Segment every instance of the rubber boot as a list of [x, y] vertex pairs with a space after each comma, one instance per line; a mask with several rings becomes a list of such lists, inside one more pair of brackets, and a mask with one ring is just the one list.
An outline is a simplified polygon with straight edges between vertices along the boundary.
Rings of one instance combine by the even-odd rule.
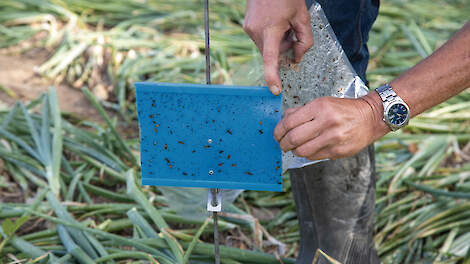
[[[296, 264], [312, 264], [316, 250], [320, 249], [329, 256], [344, 264], [350, 263], [359, 264], [375, 264], [380, 263], [373, 241], [373, 220], [375, 208], [375, 163], [373, 146], [369, 146], [353, 157], [323, 162], [302, 168], [290, 170], [292, 190], [295, 201], [300, 230], [300, 249]], [[316, 263], [329, 263], [325, 258], [320, 256]]]

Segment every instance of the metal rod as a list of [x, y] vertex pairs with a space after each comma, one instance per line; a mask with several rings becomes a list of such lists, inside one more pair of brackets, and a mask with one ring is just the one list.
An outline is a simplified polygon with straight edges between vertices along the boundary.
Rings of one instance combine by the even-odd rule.
[[206, 68], [206, 84], [211, 84], [211, 79], [210, 72], [211, 74], [210, 65], [210, 41], [209, 20], [209, 15], [208, 0], [204, 0], [204, 19], [205, 39], [205, 48]]
[[[208, 0], [204, 0], [204, 18], [205, 40], [205, 46], [206, 72], [205, 70], [206, 76], [206, 84], [211, 84], [211, 69], [210, 64], [211, 66], [210, 59], [210, 42], [209, 19], [209, 11]], [[219, 242], [218, 221], [218, 217], [217, 212], [213, 212], [214, 226], [214, 240], [215, 260], [215, 264], [220, 264], [219, 247]], [[213, 199], [212, 204], [213, 206], [217, 206], [216, 195], [221, 190], [215, 189], [211, 189]]]
[[215, 259], [215, 264], [220, 264], [219, 247], [219, 241], [218, 222], [218, 216], [217, 212], [213, 212], [214, 226], [214, 241]]
[[[219, 241], [218, 222], [218, 215], [216, 211], [213, 212], [214, 226], [214, 242], [215, 260], [215, 264], [220, 264], [219, 245]], [[211, 202], [212, 206], [216, 207], [220, 201], [219, 202], [217, 198], [219, 191], [220, 193], [220, 189], [212, 188], [214, 189], [210, 189], [211, 194], [212, 196], [212, 200]]]

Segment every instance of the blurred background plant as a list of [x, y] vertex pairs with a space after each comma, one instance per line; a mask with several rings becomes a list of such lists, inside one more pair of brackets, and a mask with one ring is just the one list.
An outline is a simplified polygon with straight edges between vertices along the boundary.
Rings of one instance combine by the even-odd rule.
[[[204, 50], [202, 20], [202, 2], [191, 0], [102, 0], [8, 0], [0, 2], [0, 52], [20, 58], [29, 52], [44, 51], [49, 55], [35, 69], [35, 73], [53, 84], [80, 88], [103, 121], [97, 122], [60, 112], [56, 90], [52, 88], [36, 100], [10, 105], [0, 112], [0, 222], [0, 259], [5, 261], [65, 263], [126, 263], [131, 260], [139, 260], [145, 263], [212, 263], [211, 221], [210, 217], [195, 219], [176, 213], [157, 187], [138, 187], [139, 168], [133, 81], [204, 83]], [[383, 263], [470, 263], [470, 94], [469, 90], [415, 118], [406, 129], [386, 136], [376, 144], [377, 176], [376, 245]], [[428, 55], [442, 44], [470, 18], [470, 0], [391, 0], [381, 2], [380, 15], [371, 32], [369, 44], [371, 55], [368, 77], [372, 88], [392, 79]], [[285, 263], [292, 263], [298, 249], [299, 232], [288, 177], [284, 177], [284, 193], [243, 192], [221, 222], [225, 247], [221, 251], [224, 263], [278, 263], [281, 257]], [[244, 1], [215, 0], [211, 2], [212, 74], [215, 83], [248, 84], [263, 73], [256, 48], [243, 31]], [[16, 97], [14, 89], [4, 85], [0, 90], [9, 97]]]

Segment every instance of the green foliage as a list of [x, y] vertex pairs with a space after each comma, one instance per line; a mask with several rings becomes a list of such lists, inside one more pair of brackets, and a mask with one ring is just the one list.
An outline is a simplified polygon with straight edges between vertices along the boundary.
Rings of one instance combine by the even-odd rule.
[[2, 250], [9, 239], [11, 239], [15, 232], [29, 219], [29, 215], [24, 215], [19, 218], [14, 222], [9, 218], [6, 219], [2, 222], [0, 230], [0, 238], [4, 238], [3, 239], [0, 243], [0, 252], [1, 254]]
[[28, 214], [19, 218], [14, 222], [9, 218], [5, 219], [2, 223], [1, 225], [2, 229], [2, 233], [1, 231], [0, 234], [4, 239], [10, 238], [29, 218]]
[[[166, 206], [168, 202], [160, 193], [155, 197], [151, 191], [137, 187], [134, 171], [139, 169], [130, 155], [115, 155], [121, 153], [132, 154], [131, 150], [138, 147], [134, 144], [130, 144], [117, 133], [113, 122], [109, 119], [108, 126], [101, 127], [97, 125], [81, 127], [70, 123], [60, 115], [55, 116], [54, 101], [55, 92], [52, 88], [49, 92], [41, 96], [40, 105], [34, 105], [39, 110], [37, 114], [30, 110], [31, 106], [19, 103], [8, 112], [0, 112], [0, 135], [2, 142], [0, 154], [4, 163], [9, 169], [8, 173], [21, 175], [30, 181], [25, 191], [32, 194], [36, 188], [36, 197], [32, 205], [13, 203], [2, 203], [0, 213], [0, 219], [5, 219], [2, 225], [7, 238], [1, 242], [0, 259], [12, 253], [49, 263], [57, 263], [60, 259], [64, 261], [76, 260], [81, 263], [112, 263], [120, 259], [144, 259], [165, 264], [182, 263], [184, 259], [192, 261], [206, 259], [204, 263], [210, 263], [213, 256], [213, 246], [207, 243], [185, 242], [193, 239], [195, 232], [198, 239], [205, 230], [194, 229], [191, 225], [210, 225], [202, 220], [186, 219], [171, 212]], [[225, 261], [250, 259], [252, 263], [276, 263], [276, 257], [268, 254], [248, 251], [225, 247], [221, 251]], [[35, 231], [31, 234], [20, 237], [12, 235], [27, 218], [42, 219], [55, 225], [51, 230]], [[54, 186], [49, 183], [51, 179], [47, 172], [52, 170], [43, 164], [53, 164], [54, 155], [60, 157], [57, 192], [52, 192]], [[233, 230], [237, 225], [220, 219], [219, 225], [222, 230]], [[184, 230], [172, 230], [169, 225], [185, 224], [192, 228]], [[63, 148], [54, 148], [54, 133], [59, 135]], [[125, 235], [129, 228], [135, 230], [134, 240]], [[182, 248], [189, 248], [189, 254], [185, 255]], [[292, 259], [285, 258], [284, 263], [293, 263]], [[128, 247], [133, 247], [133, 255], [128, 252]], [[14, 223], [11, 219], [15, 217], [22, 217]], [[88, 94], [90, 100], [95, 100], [93, 94]], [[102, 111], [103, 118], [110, 118]], [[49, 216], [47, 212], [53, 212], [55, 216]], [[47, 253], [53, 249], [55, 254]], [[148, 200], [151, 195], [154, 199]], [[103, 140], [105, 134], [108, 138]], [[64, 202], [64, 196], [68, 201]]]
[[[52, 51], [52, 56], [36, 70], [40, 75], [81, 88], [104, 120], [103, 124], [67, 119], [60, 114], [54, 89], [28, 104], [18, 103], [8, 111], [0, 112], [0, 157], [8, 174], [19, 185], [26, 197], [37, 193], [34, 204], [16, 203], [0, 203], [0, 217], [2, 224], [1, 260], [9, 254], [50, 263], [91, 263], [111, 263], [123, 260], [168, 263], [189, 261], [193, 263], [212, 263], [213, 246], [206, 242], [212, 226], [212, 220], [184, 218], [168, 209], [168, 202], [156, 188], [139, 188], [136, 183], [139, 173], [139, 163], [135, 154], [139, 147], [134, 139], [125, 139], [119, 132], [120, 125], [104, 111], [103, 106], [119, 111], [129, 124], [136, 115], [132, 83], [137, 80], [202, 83], [204, 79], [202, 4], [199, 0], [118, 0], [20, 0], [16, 1], [0, 1], [0, 47], [23, 47], [16, 45], [25, 41]], [[388, 135], [376, 144], [377, 182], [375, 241], [383, 263], [470, 263], [470, 218], [468, 193], [470, 189], [469, 141], [470, 137], [470, 92], [466, 91], [412, 120], [409, 126], [400, 132]], [[468, 19], [470, 3], [466, 0], [382, 1], [380, 15], [370, 35], [369, 47], [371, 54], [368, 76], [372, 88], [391, 80], [437, 48]], [[217, 0], [211, 2], [213, 79], [215, 83], [241, 83], [249, 70], [261, 74], [261, 64], [254, 45], [243, 32], [244, 1]], [[224, 217], [219, 223], [222, 231], [240, 234], [243, 245], [253, 248], [253, 241], [244, 234], [254, 233], [254, 228], [244, 220], [253, 210], [267, 217], [259, 221], [271, 235], [288, 245], [283, 263], [292, 263], [300, 236], [289, 181], [285, 178], [285, 193], [245, 192], [231, 209], [237, 217]], [[278, 263], [277, 256], [222, 246], [222, 259], [227, 263]], [[29, 214], [29, 219], [46, 221], [51, 228], [30, 233], [19, 237], [14, 235]], [[107, 97], [96, 97], [98, 85], [112, 86], [112, 92]], [[15, 186], [11, 183], [0, 184], [0, 188]], [[40, 32], [45, 37], [36, 39]]]

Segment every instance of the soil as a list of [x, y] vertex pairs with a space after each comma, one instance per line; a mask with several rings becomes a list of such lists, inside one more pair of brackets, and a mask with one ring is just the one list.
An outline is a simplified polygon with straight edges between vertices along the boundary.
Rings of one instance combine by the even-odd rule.
[[22, 54], [16, 54], [0, 53], [0, 85], [16, 94], [16, 98], [12, 97], [0, 89], [0, 107], [11, 106], [18, 100], [27, 102], [35, 99], [48, 90], [51, 85], [56, 87], [60, 107], [62, 111], [73, 113], [84, 119], [95, 121], [101, 121], [99, 115], [79, 89], [74, 88], [65, 84], [54, 84], [52, 80], [48, 80], [36, 74], [34, 70], [46, 61], [50, 55], [48, 51], [43, 49], [34, 49]]

